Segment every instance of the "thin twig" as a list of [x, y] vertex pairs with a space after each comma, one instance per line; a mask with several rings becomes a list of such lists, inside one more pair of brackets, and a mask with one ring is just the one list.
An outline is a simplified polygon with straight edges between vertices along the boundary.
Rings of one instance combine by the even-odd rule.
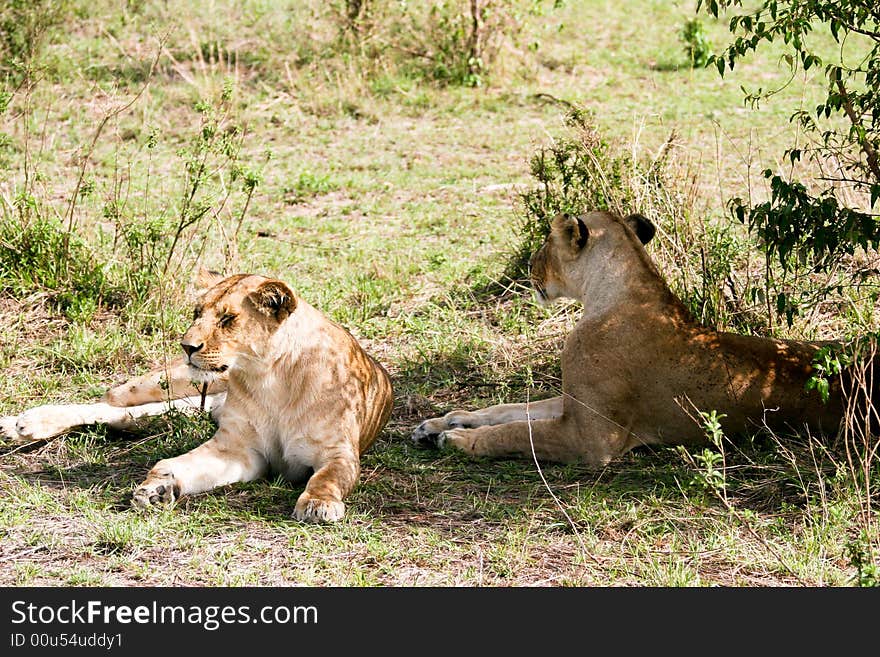
[[145, 83], [130, 101], [110, 111], [104, 115], [94, 133], [93, 137], [85, 154], [82, 159], [78, 178], [69, 202], [66, 222], [67, 230], [63, 238], [61, 254], [66, 261], [69, 249], [69, 240], [74, 228], [74, 214], [78, 198], [89, 162], [102, 132], [109, 121], [127, 110], [137, 102], [149, 86], [163, 50], [161, 42], [159, 47], [150, 67]]

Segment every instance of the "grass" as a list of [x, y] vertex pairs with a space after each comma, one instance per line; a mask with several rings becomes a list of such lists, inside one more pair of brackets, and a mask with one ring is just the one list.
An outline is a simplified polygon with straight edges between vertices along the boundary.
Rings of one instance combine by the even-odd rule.
[[[693, 3], [571, 3], [527, 22], [525, 39], [540, 45], [482, 88], [435, 85], [392, 65], [373, 71], [333, 48], [335, 33], [323, 3], [232, 1], [174, 6], [149, 0], [125, 5], [100, 1], [80, 5], [68, 31], [46, 48], [48, 67], [26, 103], [20, 93], [0, 124], [16, 146], [0, 185], [5, 203], [29, 184], [33, 195], [62, 218], [76, 187], [80, 161], [102, 117], [148, 85], [132, 107], [111, 119], [95, 145], [74, 212], [94, 262], [106, 263], [108, 281], [125, 291], [138, 260], [121, 246], [104, 211], [110, 201], [126, 201], [129, 221], [173, 219], [183, 197], [186, 154], [203, 124], [194, 104], [205, 98], [217, 106], [228, 89], [228, 120], [244, 129], [239, 162], [260, 175], [236, 240], [225, 239], [246, 203], [224, 164], [202, 189], [212, 208], [180, 249], [180, 268], [147, 296], [81, 296], [91, 303], [59, 303], [52, 290], [31, 284], [0, 296], [0, 413], [11, 413], [39, 403], [95, 400], [105, 387], [148, 368], [175, 347], [189, 316], [187, 277], [199, 259], [210, 267], [273, 274], [289, 282], [303, 297], [352, 330], [393, 375], [398, 398], [388, 427], [362, 461], [361, 483], [347, 501], [346, 519], [333, 527], [302, 526], [290, 517], [300, 489], [272, 479], [196, 495], [156, 514], [139, 515], [129, 508], [129, 494], [156, 460], [183, 452], [211, 435], [210, 421], [183, 417], [161, 418], [134, 436], [94, 427], [23, 449], [6, 446], [0, 460], [0, 585], [349, 585], [355, 586], [654, 585], [849, 585], [858, 574], [847, 548], [859, 531], [855, 493], [828, 458], [814, 460], [802, 442], [789, 459], [770, 441], [747, 443], [727, 455], [727, 506], [702, 484], [701, 473], [672, 449], [640, 450], [598, 472], [574, 465], [541, 465], [562, 513], [531, 462], [478, 460], [414, 449], [407, 437], [419, 420], [450, 410], [551, 395], [559, 386], [558, 350], [578, 311], [570, 306], [544, 311], [531, 303], [527, 289], [495, 297], [484, 290], [501, 276], [517, 238], [518, 187], [530, 184], [528, 158], [562, 128], [563, 108], [549, 97], [582, 104], [594, 113], [604, 136], [653, 153], [673, 131], [696, 176], [697, 208], [720, 223], [728, 196], [744, 194], [757, 171], [776, 162], [794, 134], [786, 116], [801, 102], [809, 106], [821, 91], [816, 84], [788, 87], [759, 111], [742, 107], [740, 84], [769, 86], [785, 79], [773, 51], [720, 80], [714, 71], [690, 68], [677, 35]], [[833, 337], [856, 321], [830, 311], [791, 329], [792, 336]], [[711, 43], [724, 43], [724, 24], [704, 21]], [[161, 36], [166, 42], [154, 74], [148, 75]], [[677, 275], [669, 258], [661, 260], [668, 276]], [[876, 328], [876, 308], [861, 323]]]

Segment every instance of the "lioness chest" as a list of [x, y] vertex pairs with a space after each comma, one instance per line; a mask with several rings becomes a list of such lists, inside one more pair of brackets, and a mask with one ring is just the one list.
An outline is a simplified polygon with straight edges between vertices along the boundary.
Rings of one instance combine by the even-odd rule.
[[[334, 456], [343, 453], [357, 454], [357, 387], [351, 379], [342, 380], [340, 375], [343, 365], [325, 362], [319, 367], [311, 367], [301, 372], [285, 372], [282, 377], [270, 371], [263, 374], [256, 384], [246, 385], [232, 376], [226, 402], [216, 418], [220, 427], [227, 427], [231, 438], [237, 435], [266, 459], [271, 470], [291, 480], [299, 480]], [[350, 391], [355, 394], [341, 394]]]

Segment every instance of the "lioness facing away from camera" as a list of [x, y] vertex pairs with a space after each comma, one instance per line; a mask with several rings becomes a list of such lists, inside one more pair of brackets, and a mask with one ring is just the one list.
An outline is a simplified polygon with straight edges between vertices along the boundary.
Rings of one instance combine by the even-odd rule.
[[[653, 237], [656, 228], [641, 214], [623, 218], [607, 212], [592, 212], [582, 216], [558, 215], [553, 219], [549, 236], [531, 259], [531, 280], [539, 302], [546, 303], [565, 296], [583, 302], [584, 313], [567, 339], [562, 354], [562, 396], [526, 404], [503, 404], [471, 412], [457, 410], [419, 424], [412, 437], [416, 444], [453, 447], [475, 455], [529, 455], [556, 461], [579, 461], [599, 467], [639, 445], [701, 444], [707, 441], [698, 411], [717, 411], [728, 437], [764, 426], [777, 431], [836, 432], [845, 412], [841, 380], [831, 382], [827, 404], [818, 392], [806, 390], [819, 344], [740, 335], [712, 330], [697, 323], [665, 283], [643, 246]], [[877, 403], [880, 375], [878, 371], [868, 403]], [[867, 367], [879, 362], [875, 355]]]
[[181, 340], [185, 358], [108, 390], [100, 403], [40, 406], [0, 422], [0, 429], [9, 437], [20, 440], [46, 438], [85, 424], [106, 423], [119, 428], [131, 427], [141, 417], [156, 415], [173, 407], [185, 409], [197, 408], [201, 400], [194, 382], [207, 385], [205, 403], [219, 425], [213, 438], [186, 454], [157, 462], [134, 493], [133, 504], [144, 508], [227, 484], [253, 480], [272, 470], [295, 482], [312, 474], [294, 509], [297, 520], [334, 522], [344, 516], [344, 499], [358, 481], [361, 454], [370, 447], [389, 418], [394, 398], [387, 371], [365, 352], [351, 334], [294, 294], [284, 282], [256, 275], [220, 276], [202, 269], [197, 282], [201, 289], [192, 323]]

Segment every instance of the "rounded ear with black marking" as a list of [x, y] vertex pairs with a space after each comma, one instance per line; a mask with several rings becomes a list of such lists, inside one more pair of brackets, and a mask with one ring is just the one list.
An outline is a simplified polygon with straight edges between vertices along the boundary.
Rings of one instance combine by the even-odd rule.
[[648, 243], [652, 239], [656, 232], [656, 228], [653, 223], [641, 214], [635, 213], [625, 217], [624, 222], [631, 228], [643, 245]]
[[278, 322], [282, 321], [295, 310], [297, 304], [292, 290], [282, 281], [270, 280], [261, 284], [255, 291], [250, 294], [249, 298], [258, 310], [266, 315], [274, 317]]
[[577, 252], [583, 249], [587, 242], [589, 237], [589, 230], [581, 217], [574, 217], [567, 213], [559, 213], [553, 219], [551, 223], [551, 232], [555, 234], [561, 239], [563, 243], [569, 246], [572, 252]]
[[207, 269], [203, 266], [199, 266], [196, 274], [195, 283], [197, 294], [202, 294], [225, 278], [221, 273]]

